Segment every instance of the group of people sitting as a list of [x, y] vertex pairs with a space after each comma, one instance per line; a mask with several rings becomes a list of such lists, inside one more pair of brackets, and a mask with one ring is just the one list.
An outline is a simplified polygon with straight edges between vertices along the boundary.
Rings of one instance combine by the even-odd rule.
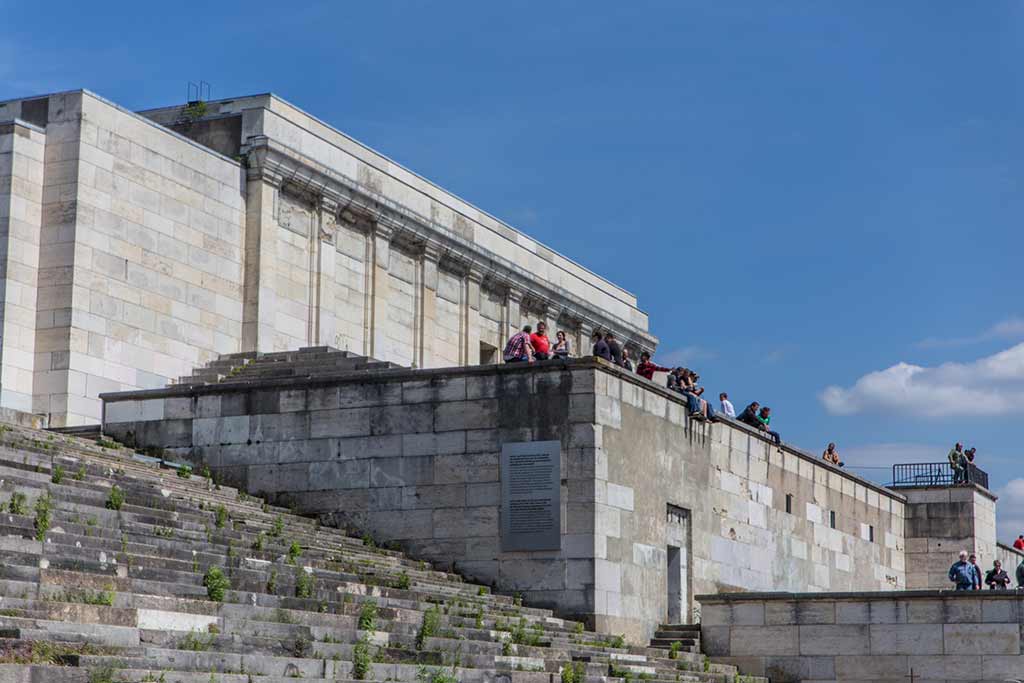
[[964, 451], [962, 443], [957, 442], [948, 454], [947, 458], [950, 466], [953, 472], [953, 484], [966, 484], [970, 483], [971, 472], [976, 454], [976, 448], [972, 447]]
[[523, 362], [531, 363], [535, 360], [565, 359], [571, 356], [571, 346], [565, 332], [561, 330], [556, 331], [556, 338], [553, 343], [547, 335], [547, 325], [542, 321], [537, 323], [537, 331], [533, 333], [533, 328], [529, 325], [525, 325], [522, 330], [511, 337], [507, 343], [503, 353], [503, 359], [506, 363]]

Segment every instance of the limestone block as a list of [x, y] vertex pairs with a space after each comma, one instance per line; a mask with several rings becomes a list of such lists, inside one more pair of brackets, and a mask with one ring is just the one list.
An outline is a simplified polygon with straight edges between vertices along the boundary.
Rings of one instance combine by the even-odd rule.
[[[964, 623], [960, 624], [942, 624], [945, 652], [952, 653], [960, 651], [986, 655], [1021, 655], [1019, 624], [1014, 623], [1010, 624], [986, 623], [977, 624]], [[918, 652], [917, 654], [927, 654], [927, 652]]]
[[402, 455], [411, 456], [445, 454], [457, 454], [466, 452], [466, 431], [452, 431], [451, 432], [402, 434]]
[[733, 625], [746, 626], [764, 625], [766, 617], [765, 603], [761, 602], [753, 602], [749, 603], [735, 603], [732, 607], [731, 622]]
[[778, 656], [799, 654], [799, 626], [777, 626], [769, 629], [757, 626], [733, 626], [730, 633], [729, 654], [733, 656], [765, 655]]
[[910, 655], [943, 654], [943, 633], [941, 624], [874, 624], [870, 626], [871, 637], [871, 652], [883, 655], [897, 654], [902, 655]]
[[822, 624], [820, 625], [836, 624], [836, 604], [831, 601], [798, 601], [796, 604], [796, 623], [803, 625]]
[[987, 655], [981, 657], [982, 663], [979, 677], [977, 669], [971, 675], [987, 681], [1010, 681], [1024, 679], [1024, 659], [1019, 655]]
[[439, 484], [473, 482], [478, 483], [497, 482], [499, 478], [499, 453], [475, 453], [473, 454], [438, 455], [434, 457], [434, 483]]
[[432, 458], [426, 457], [384, 457], [371, 460], [369, 481], [371, 487], [416, 487], [433, 483], [434, 466]]
[[310, 434], [311, 438], [365, 436], [371, 434], [371, 408], [349, 408], [333, 410], [318, 410], [309, 412], [310, 420]]
[[413, 403], [447, 401], [462, 401], [467, 399], [467, 385], [465, 377], [449, 377], [439, 376], [426, 380], [408, 381], [402, 383], [402, 403]]
[[494, 483], [474, 483], [466, 485], [466, 505], [470, 507], [483, 506], [500, 506], [500, 484], [496, 482]]
[[192, 437], [192, 443], [197, 446], [245, 443], [249, 440], [250, 426], [250, 418], [246, 416], [233, 416], [220, 418], [197, 418], [192, 421], [193, 432]]
[[338, 403], [340, 408], [349, 408], [371, 406], [394, 405], [402, 402], [402, 388], [400, 384], [392, 382], [380, 382], [378, 383], [356, 384], [344, 384], [338, 387]]
[[502, 585], [506, 585], [512, 590], [524, 589], [529, 590], [561, 590], [566, 588], [565, 578], [566, 572], [565, 561], [557, 559], [545, 560], [536, 560], [517, 559], [500, 561], [499, 578]]
[[823, 625], [799, 626], [799, 654], [804, 655], [830, 656], [839, 653], [850, 655], [865, 655], [872, 651], [869, 636], [869, 625], [848, 624], [844, 625]]
[[494, 399], [482, 399], [473, 401], [441, 403], [437, 405], [434, 414], [433, 430], [437, 432], [460, 430], [467, 430], [488, 429], [498, 427], [498, 401]]
[[[802, 657], [767, 657], [761, 658], [762, 675], [770, 677], [773, 682], [778, 683], [802, 681], [826, 681], [835, 679], [835, 666], [834, 657], [830, 656], [815, 657], [811, 656]], [[743, 672], [748, 675], [758, 675], [742, 667]], [[742, 664], [742, 660], [734, 661], [729, 662], [735, 664]]]
[[335, 451], [335, 457], [342, 459], [352, 459], [369, 457], [376, 458], [382, 458], [400, 456], [403, 452], [402, 435], [366, 436], [330, 439]]
[[498, 523], [498, 507], [475, 507], [473, 508], [462, 508], [440, 509], [432, 511], [433, 519], [434, 538], [475, 537], [498, 536], [499, 532]]
[[629, 487], [623, 486], [609, 482], [607, 485], [607, 502], [610, 506], [633, 512], [633, 489]]
[[764, 623], [768, 625], [778, 625], [782, 624], [791, 625], [797, 623], [797, 616], [796, 603], [789, 601], [776, 601], [766, 601], [764, 605]]
[[731, 626], [727, 625], [706, 625], [703, 623], [704, 615], [707, 606], [702, 606], [701, 643], [703, 653], [712, 657], [720, 657], [733, 655], [731, 648]]
[[861, 681], [882, 680], [902, 680], [909, 674], [908, 657], [904, 655], [888, 655], [882, 656], [873, 654], [871, 655], [839, 655], [835, 657], [835, 672], [837, 680]]
[[1014, 597], [1012, 598], [997, 600], [989, 599], [982, 601], [982, 621], [990, 623], [1021, 623], [1021, 606], [1019, 601]]
[[369, 487], [370, 460], [362, 459], [360, 460], [347, 460], [331, 462], [312, 462], [308, 464], [309, 491], [321, 490], [359, 488], [365, 488]]

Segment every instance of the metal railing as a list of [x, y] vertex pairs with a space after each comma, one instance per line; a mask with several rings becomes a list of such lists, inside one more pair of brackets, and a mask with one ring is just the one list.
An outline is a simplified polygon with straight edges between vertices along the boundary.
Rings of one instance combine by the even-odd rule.
[[[951, 486], [961, 483], [954, 480], [955, 475], [953, 469], [947, 461], [938, 463], [921, 463], [899, 464], [893, 465], [893, 471], [892, 486], [906, 487]], [[972, 464], [968, 464], [967, 471], [967, 483], [977, 484], [988, 489], [988, 473]]]

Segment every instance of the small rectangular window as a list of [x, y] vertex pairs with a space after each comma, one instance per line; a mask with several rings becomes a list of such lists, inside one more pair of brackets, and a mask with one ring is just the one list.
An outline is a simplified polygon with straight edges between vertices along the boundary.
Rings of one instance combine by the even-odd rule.
[[869, 525], [868, 530], [869, 542], [875, 542], [874, 528], [872, 525]]
[[836, 529], [836, 515], [835, 511], [829, 511], [829, 522], [832, 529]]
[[786, 494], [785, 503], [785, 509], [786, 513], [792, 514], [793, 502], [793, 494]]

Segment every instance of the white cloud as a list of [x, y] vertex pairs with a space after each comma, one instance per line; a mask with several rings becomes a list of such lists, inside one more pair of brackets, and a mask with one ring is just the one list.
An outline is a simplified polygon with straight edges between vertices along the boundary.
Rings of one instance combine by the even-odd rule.
[[713, 359], [716, 355], [714, 351], [697, 346], [687, 346], [659, 354], [655, 360], [658, 364], [670, 367], [681, 366], [688, 366], [698, 361]]
[[861, 377], [851, 387], [829, 386], [819, 396], [827, 411], [838, 416], [874, 412], [930, 418], [953, 416], [1007, 415], [1024, 413], [1024, 342], [1005, 350], [967, 363], [950, 363], [929, 367], [902, 362], [885, 369], [869, 373]]
[[1018, 535], [1024, 533], [1024, 478], [1017, 478], [1010, 481], [995, 492], [999, 499], [997, 503], [997, 536], [998, 540], [1010, 545]]
[[968, 345], [996, 339], [1012, 339], [1024, 337], [1024, 318], [1012, 316], [997, 323], [985, 331], [975, 335], [945, 338], [929, 337], [915, 344], [920, 348], [938, 348]]

